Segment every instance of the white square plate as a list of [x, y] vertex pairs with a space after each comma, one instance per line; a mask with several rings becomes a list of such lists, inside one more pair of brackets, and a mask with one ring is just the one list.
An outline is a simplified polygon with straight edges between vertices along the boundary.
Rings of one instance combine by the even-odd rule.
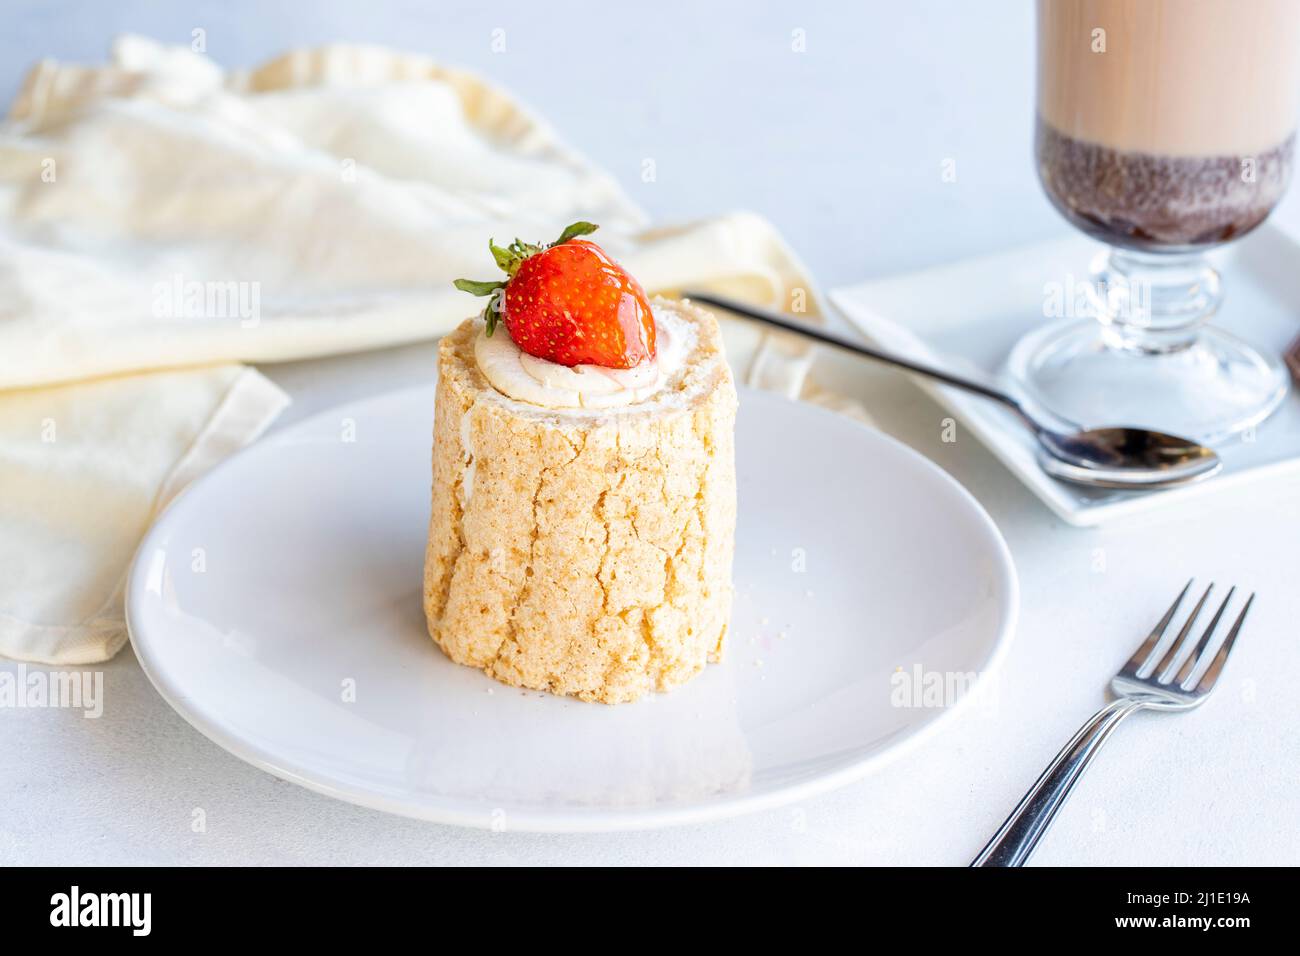
[[[1064, 291], [1066, 301], [1072, 301], [1071, 284], [1088, 280], [1090, 263], [1102, 247], [1082, 237], [1072, 237], [836, 290], [830, 297], [850, 321], [877, 344], [956, 369], [977, 369], [999, 376], [1007, 355], [1020, 336], [1044, 321], [1049, 290]], [[1049, 478], [1036, 464], [1036, 441], [1011, 415], [989, 401], [920, 379], [918, 383], [958, 417], [994, 454], [1057, 514], [1074, 525], [1096, 525], [1143, 511], [1172, 506], [1198, 496], [1218, 494], [1251, 481], [1300, 473], [1300, 399], [1294, 388], [1281, 407], [1247, 439], [1216, 447], [1226, 465], [1221, 473], [1208, 481], [1165, 491], [1140, 493], [1085, 489]], [[1266, 225], [1245, 239], [1210, 256], [1224, 276], [1225, 299], [1217, 324], [1256, 345], [1280, 353], [1300, 332], [1300, 245], [1276, 228]]]

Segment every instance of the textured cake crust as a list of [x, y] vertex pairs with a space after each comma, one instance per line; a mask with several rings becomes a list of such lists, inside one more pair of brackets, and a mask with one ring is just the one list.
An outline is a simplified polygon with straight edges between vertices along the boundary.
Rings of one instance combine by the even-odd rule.
[[659, 396], [616, 412], [552, 411], [512, 401], [496, 391], [478, 371], [472, 350], [481, 323], [471, 319], [441, 341], [434, 433], [432, 509], [424, 581], [424, 604], [431, 636], [453, 661], [479, 668], [504, 683], [611, 704], [680, 685], [721, 656], [732, 601], [731, 572], [736, 505], [733, 437], [736, 394], [716, 323], [707, 312], [676, 302], [670, 306], [694, 324], [698, 340], [683, 369]]

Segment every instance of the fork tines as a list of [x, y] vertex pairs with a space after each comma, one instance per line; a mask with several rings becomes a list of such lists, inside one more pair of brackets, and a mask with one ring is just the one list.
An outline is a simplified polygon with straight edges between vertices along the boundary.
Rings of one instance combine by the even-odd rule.
[[1166, 637], [1169, 626], [1193, 583], [1190, 579], [1163, 617], [1124, 668], [1122, 673], [1137, 680], [1151, 680], [1153, 673], [1160, 675], [1154, 679], [1158, 684], [1175, 686], [1187, 692], [1207, 693], [1216, 683], [1256, 595], [1250, 595], [1225, 638], [1215, 648], [1210, 646], [1216, 630], [1235, 593], [1235, 586], [1231, 587], [1198, 640], [1191, 637], [1192, 628], [1214, 587], [1212, 582], [1205, 590], [1175, 636]]

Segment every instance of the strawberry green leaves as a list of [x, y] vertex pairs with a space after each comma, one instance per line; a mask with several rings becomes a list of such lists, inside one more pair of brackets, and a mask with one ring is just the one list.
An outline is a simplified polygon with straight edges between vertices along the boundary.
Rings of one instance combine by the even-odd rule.
[[542, 251], [542, 247], [534, 244], [526, 244], [517, 238], [505, 248], [497, 246], [493, 240], [489, 240], [489, 249], [496, 263], [509, 277], [513, 277], [524, 260], [530, 256]]
[[483, 312], [488, 337], [492, 335], [500, 318], [505, 286], [517, 273], [523, 262], [530, 257], [575, 238], [591, 234], [599, 228], [596, 224], [580, 220], [567, 226], [556, 241], [544, 247], [536, 244], [526, 243], [517, 238], [505, 247], [497, 246], [493, 240], [489, 240], [489, 249], [497, 265], [507, 276], [505, 280], [485, 281], [458, 279], [453, 283], [457, 289], [479, 297], [487, 296], [491, 297]]
[[486, 334], [490, 337], [494, 332], [497, 324], [500, 319], [501, 306], [506, 280], [490, 281], [479, 281], [464, 279], [458, 279], [453, 283], [457, 289], [470, 293], [476, 296], [487, 296], [491, 297], [483, 312], [483, 317], [486, 323]]
[[559, 245], [571, 239], [590, 234], [596, 231], [599, 227], [595, 224], [583, 221], [579, 221], [569, 225], [561, 234], [560, 236], [551, 246]]
[[498, 289], [503, 288], [506, 280], [490, 281], [479, 281], [464, 279], [458, 279], [453, 283], [457, 289], [470, 293], [476, 296], [485, 296], [490, 295]]

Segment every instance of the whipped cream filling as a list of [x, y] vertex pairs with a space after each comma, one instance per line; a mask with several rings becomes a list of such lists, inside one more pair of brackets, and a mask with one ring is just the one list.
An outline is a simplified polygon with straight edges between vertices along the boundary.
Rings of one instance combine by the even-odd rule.
[[475, 341], [475, 359], [480, 370], [497, 391], [517, 401], [548, 408], [609, 408], [629, 405], [646, 400], [659, 392], [682, 365], [693, 344], [693, 331], [687, 322], [667, 309], [657, 305], [652, 307], [656, 328], [656, 357], [630, 369], [614, 369], [593, 365], [564, 366], [524, 353], [514, 342], [502, 324], [490, 338], [482, 329]]

